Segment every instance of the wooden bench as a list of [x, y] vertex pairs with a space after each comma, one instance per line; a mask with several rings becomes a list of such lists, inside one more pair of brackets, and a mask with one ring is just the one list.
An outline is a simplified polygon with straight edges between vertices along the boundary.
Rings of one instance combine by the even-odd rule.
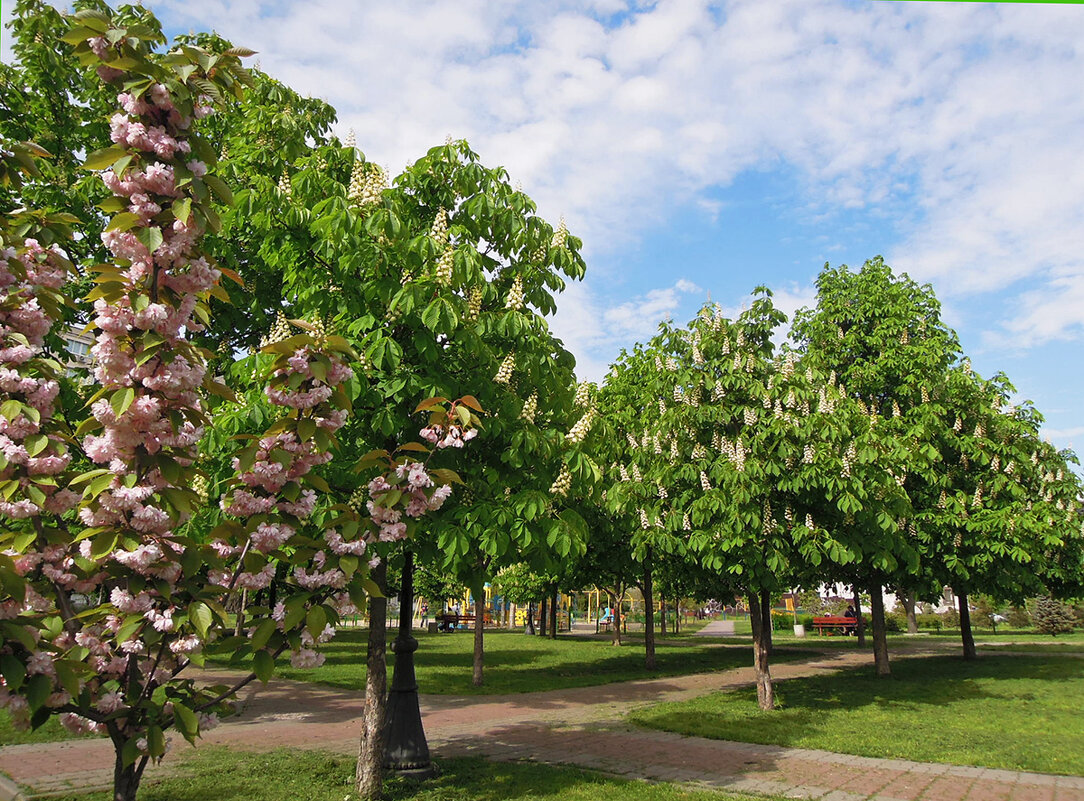
[[[446, 613], [438, 615], [436, 619], [442, 624], [439, 628], [444, 631], [455, 631], [461, 627], [472, 628], [476, 620], [476, 616], [472, 614], [463, 614]], [[483, 622], [483, 626], [493, 626], [492, 616], [487, 613], [484, 617]]]
[[856, 628], [858, 621], [854, 618], [839, 616], [822, 616], [813, 618], [813, 626], [819, 635], [823, 635], [826, 629], [830, 635], [837, 630], [843, 633], [848, 633]]

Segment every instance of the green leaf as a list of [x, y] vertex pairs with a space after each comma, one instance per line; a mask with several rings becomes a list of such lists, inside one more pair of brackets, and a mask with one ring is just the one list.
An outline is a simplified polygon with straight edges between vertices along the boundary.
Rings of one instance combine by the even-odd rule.
[[183, 197], [174, 201], [172, 205], [172, 213], [176, 219], [184, 223], [188, 222], [191, 212], [191, 198], [187, 197]]
[[0, 657], [0, 672], [3, 676], [6, 684], [10, 690], [17, 691], [22, 685], [26, 674], [25, 667], [21, 661], [11, 654], [6, 654]]
[[203, 177], [204, 182], [225, 205], [232, 205], [234, 201], [233, 193], [224, 181], [216, 175], [208, 174]]
[[16, 419], [22, 412], [23, 405], [20, 401], [13, 399], [9, 399], [0, 404], [0, 414], [9, 421]]
[[325, 480], [316, 474], [310, 474], [305, 477], [305, 480], [321, 492], [330, 493], [331, 489]]
[[256, 651], [253, 656], [253, 671], [258, 679], [262, 682], [266, 683], [273, 675], [275, 666], [275, 659], [269, 651], [260, 649]]
[[49, 440], [47, 436], [42, 434], [36, 434], [26, 437], [23, 443], [30, 457], [34, 457], [41, 453], [49, 444]]
[[132, 737], [125, 742], [121, 750], [121, 756], [123, 767], [131, 766], [140, 757], [140, 752], [137, 745], [138, 741], [136, 737]]
[[95, 536], [91, 543], [91, 558], [96, 560], [101, 558], [112, 551], [118, 539], [118, 535], [115, 531], [107, 530]]
[[31, 710], [35, 711], [43, 705], [52, 691], [52, 683], [49, 677], [39, 674], [30, 678], [26, 684], [27, 688], [25, 696]]
[[150, 725], [147, 731], [147, 742], [148, 744], [147, 751], [151, 757], [159, 757], [165, 754], [165, 739], [162, 729], [156, 725]]
[[308, 612], [306, 620], [306, 627], [312, 637], [316, 640], [327, 625], [327, 616], [326, 611], [322, 606], [318, 605], [312, 607]]
[[126, 154], [126, 150], [118, 144], [89, 153], [82, 167], [88, 170], [103, 170], [109, 167], [119, 158]]
[[163, 242], [163, 235], [161, 229], [155, 226], [143, 228], [137, 233], [137, 238], [148, 250], [153, 255]]
[[124, 622], [120, 627], [116, 635], [116, 639], [118, 643], [124, 642], [131, 638], [144, 621], [141, 615], [136, 614], [126, 618]]
[[196, 628], [202, 638], [206, 639], [208, 631], [213, 621], [212, 613], [209, 607], [205, 603], [197, 601], [189, 605], [188, 612], [188, 616]]
[[250, 644], [253, 649], [258, 650], [264, 648], [268, 642], [272, 634], [276, 631], [277, 627], [276, 621], [268, 617], [259, 624], [250, 639]]
[[174, 715], [174, 723], [176, 727], [189, 742], [194, 743], [195, 738], [198, 733], [198, 718], [195, 712], [180, 702], [174, 701], [173, 705]]
[[121, 231], [126, 231], [130, 229], [141, 222], [141, 218], [133, 212], [124, 211], [115, 215], [105, 230], [106, 232], [118, 230]]
[[78, 676], [74, 668], [67, 662], [63, 660], [55, 660], [54, 665], [58, 680], [63, 688], [76, 699], [79, 695], [80, 691]]
[[122, 416], [126, 410], [130, 407], [135, 397], [135, 392], [133, 387], [125, 387], [114, 392], [110, 400], [110, 404], [114, 413], [118, 418]]
[[308, 597], [304, 596], [296, 596], [288, 601], [286, 605], [286, 615], [284, 619], [284, 629], [288, 632], [295, 628], [306, 616], [306, 612], [305, 603]]

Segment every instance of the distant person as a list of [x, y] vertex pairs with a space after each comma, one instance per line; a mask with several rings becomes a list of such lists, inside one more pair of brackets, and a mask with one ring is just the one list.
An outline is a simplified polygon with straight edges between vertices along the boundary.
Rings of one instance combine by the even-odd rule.
[[420, 624], [423, 629], [427, 626], [429, 615], [429, 607], [427, 602], [423, 601], [420, 608], [421, 619]]
[[[843, 616], [852, 620], [857, 621], [857, 613], [855, 609], [852, 605], [849, 605]], [[845, 630], [845, 634], [849, 635], [857, 633], [857, 624], [848, 626]]]

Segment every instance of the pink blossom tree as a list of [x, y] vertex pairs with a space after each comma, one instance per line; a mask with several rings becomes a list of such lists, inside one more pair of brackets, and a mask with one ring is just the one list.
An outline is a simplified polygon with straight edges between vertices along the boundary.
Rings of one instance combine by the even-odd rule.
[[[202, 235], [219, 226], [210, 198], [228, 202], [231, 192], [214, 173], [215, 155], [193, 127], [229, 94], [239, 96], [247, 78], [241, 48], [215, 53], [184, 45], [161, 57], [152, 50], [162, 39], [148, 26], [119, 27], [103, 12], [76, 13], [69, 36], [79, 58], [118, 90], [119, 111], [111, 118], [112, 145], [86, 158], [112, 194], [100, 207], [112, 216], [102, 236], [114, 259], [91, 267], [96, 286], [85, 299], [94, 305], [89, 328], [96, 330], [91, 415], [72, 432], [66, 424], [73, 411], [56, 407], [62, 367], [45, 349], [49, 332], [61, 321], [70, 264], [58, 244], [66, 220], [39, 216], [0, 227], [0, 516], [0, 702], [19, 724], [37, 726], [55, 714], [67, 728], [107, 734], [115, 745], [114, 797], [120, 801], [134, 799], [147, 764], [164, 756], [170, 728], [192, 741], [230, 710], [229, 697], [254, 678], [267, 680], [286, 651], [295, 666], [319, 665], [318, 645], [331, 637], [340, 616], [364, 604], [369, 544], [409, 534], [404, 518], [418, 518], [444, 503], [453, 475], [428, 470], [420, 443], [381, 456], [382, 475], [370, 482], [367, 508], [326, 514], [320, 499], [328, 487], [314, 470], [329, 461], [350, 410], [351, 349], [346, 341], [298, 319], [287, 336], [266, 346], [258, 361], [267, 372], [266, 397], [280, 414], [265, 431], [240, 445], [221, 505], [227, 518], [209, 533], [189, 525], [203, 500], [195, 488], [202, 475], [199, 446], [207, 421], [206, 393], [231, 394], [207, 369], [208, 355], [187, 338], [212, 324], [207, 299], [226, 296], [218, 284], [222, 275], [241, 281], [200, 249]], [[433, 398], [423, 436], [438, 446], [460, 445], [473, 437], [478, 418], [460, 403]], [[267, 587], [277, 573], [287, 575], [276, 606], [250, 609], [243, 636], [236, 636], [224, 603], [231, 593]], [[249, 655], [254, 671], [232, 685], [207, 686], [188, 675], [210, 654]], [[4, 178], [17, 174], [24, 151], [5, 151]], [[27, 235], [36, 222], [43, 235]]]

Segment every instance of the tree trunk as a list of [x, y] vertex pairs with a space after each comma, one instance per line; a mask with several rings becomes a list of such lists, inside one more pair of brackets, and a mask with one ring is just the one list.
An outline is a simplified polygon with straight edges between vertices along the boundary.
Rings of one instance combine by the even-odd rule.
[[871, 611], [875, 666], [876, 675], [880, 677], [889, 676], [891, 672], [890, 666], [886, 632], [884, 604], [881, 585], [875, 582], [870, 586], [871, 600]]
[[653, 578], [652, 574], [651, 554], [649, 550], [645, 560], [643, 585], [642, 589], [645, 615], [645, 630], [644, 634], [645, 652], [645, 669], [652, 671], [656, 669], [654, 618]]
[[680, 599], [676, 599], [674, 604], [673, 631], [675, 635], [680, 634], [681, 626], [681, 604]]
[[483, 683], [484, 651], [484, 615], [485, 611], [484, 586], [480, 586], [474, 591], [475, 599], [474, 607], [475, 617], [474, 645], [472, 685], [479, 688]]
[[916, 612], [916, 600], [913, 592], [907, 590], [900, 598], [906, 614], [908, 634], [914, 635], [918, 633], [918, 628]]
[[124, 742], [123, 735], [119, 740], [114, 740], [115, 751], [114, 784], [114, 801], [136, 801], [138, 789], [148, 760], [145, 756], [124, 767], [121, 752]]
[[545, 637], [547, 632], [547, 625], [548, 599], [545, 595], [541, 598], [538, 625], [539, 628], [538, 633], [539, 636]]
[[760, 601], [761, 617], [763, 624], [763, 634], [769, 656], [774, 652], [774, 630], [773, 619], [771, 613], [771, 594], [765, 591], [760, 594]]
[[[359, 749], [356, 769], [355, 788], [359, 798], [369, 801], [377, 801], [383, 797], [383, 768], [385, 723], [387, 696], [386, 646], [387, 601], [385, 597], [369, 597], [370, 618], [368, 638], [366, 683]], [[386, 584], [386, 564], [383, 560], [369, 575], [383, 592]]]
[[550, 604], [550, 639], [557, 639], [558, 633], [558, 616], [559, 592], [555, 586]]
[[774, 691], [770, 674], [770, 635], [771, 621], [764, 619], [764, 607], [763, 598], [758, 598], [757, 594], [751, 592], [748, 597], [751, 624], [753, 633], [753, 650], [758, 704], [762, 710], [771, 710], [775, 708]]
[[245, 612], [247, 605], [247, 588], [243, 588], [240, 598], [240, 605], [236, 617], [235, 632], [235, 636], [240, 637], [244, 630], [245, 616]]
[[527, 607], [526, 616], [525, 634], [530, 635], [535, 635], [534, 619], [533, 621], [534, 610], [533, 603], [528, 603]]
[[854, 588], [854, 606], [856, 613], [856, 633], [858, 646], [863, 647], [866, 641], [865, 636], [865, 627], [860, 598], [859, 590], [856, 585]]
[[660, 606], [659, 610], [660, 614], [660, 625], [659, 632], [661, 637], [667, 637], [667, 611], [665, 598], [660, 599], [660, 600]]
[[966, 660], [973, 660], [977, 658], [977, 653], [971, 625], [969, 608], [966, 592], [954, 590], [958, 599], [959, 615], [963, 649], [963, 658]]
[[612, 594], [613, 601], [611, 605], [612, 613], [612, 618], [611, 629], [612, 633], [611, 642], [612, 646], [621, 646], [621, 610], [618, 600], [619, 597], [623, 598], [624, 594], [624, 587], [618, 587], [620, 594]]

